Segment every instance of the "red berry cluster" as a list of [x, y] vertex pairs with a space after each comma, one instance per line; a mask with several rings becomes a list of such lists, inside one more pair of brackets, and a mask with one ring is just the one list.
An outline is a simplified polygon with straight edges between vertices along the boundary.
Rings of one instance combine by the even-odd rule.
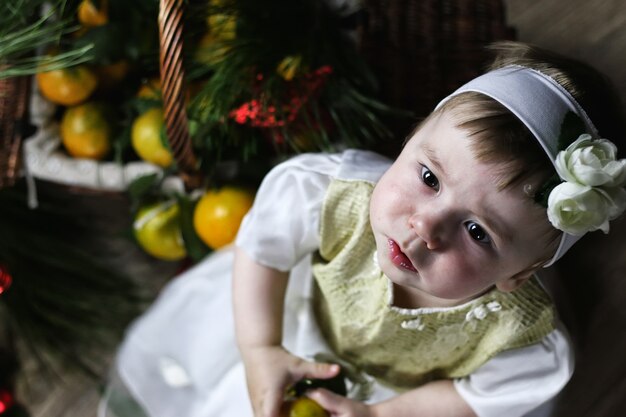
[[[310, 73], [306, 74], [298, 80], [294, 80], [285, 104], [280, 105], [280, 113], [275, 105], [266, 103], [262, 99], [254, 99], [245, 103], [230, 113], [230, 117], [238, 124], [248, 124], [253, 127], [270, 128], [283, 127], [294, 121], [303, 105], [315, 94], [319, 91], [332, 71], [331, 66], [324, 66]], [[264, 76], [258, 75], [257, 80], [262, 81]]]
[[9, 272], [6, 266], [1, 264], [0, 265], [0, 294], [1, 294], [7, 290], [11, 285], [12, 281], [12, 277]]

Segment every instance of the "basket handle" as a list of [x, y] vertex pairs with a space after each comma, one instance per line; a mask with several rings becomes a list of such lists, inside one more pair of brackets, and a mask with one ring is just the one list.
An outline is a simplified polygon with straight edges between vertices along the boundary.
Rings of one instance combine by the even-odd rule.
[[202, 181], [198, 166], [198, 162], [193, 150], [187, 122], [185, 103], [185, 96], [183, 91], [184, 79], [183, 56], [183, 0], [160, 0], [158, 21], [160, 46], [160, 73], [165, 125], [169, 143], [178, 166], [179, 172], [187, 188], [191, 189], [199, 187]]

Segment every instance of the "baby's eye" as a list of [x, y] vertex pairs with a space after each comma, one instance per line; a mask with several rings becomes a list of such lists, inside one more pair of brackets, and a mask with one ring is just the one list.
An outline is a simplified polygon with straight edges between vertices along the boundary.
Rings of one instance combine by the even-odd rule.
[[430, 171], [427, 167], [423, 166], [422, 166], [421, 173], [421, 178], [424, 183], [429, 187], [438, 190], [439, 188], [439, 181], [432, 171]]
[[491, 242], [491, 238], [481, 226], [474, 222], [469, 221], [465, 223], [465, 226], [472, 239], [481, 243], [487, 244]]

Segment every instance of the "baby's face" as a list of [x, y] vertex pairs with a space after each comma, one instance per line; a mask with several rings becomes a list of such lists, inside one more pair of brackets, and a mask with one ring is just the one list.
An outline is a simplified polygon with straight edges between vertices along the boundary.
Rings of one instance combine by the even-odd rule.
[[470, 141], [463, 131], [455, 127], [450, 117], [444, 114], [430, 119], [409, 141], [397, 159], [376, 185], [370, 205], [371, 223], [377, 246], [379, 266], [403, 296], [423, 306], [448, 306], [462, 303], [497, 285], [502, 289], [509, 290], [529, 275], [519, 274], [539, 259], [548, 255], [548, 239], [550, 228], [545, 211], [524, 194], [523, 185], [498, 190], [494, 173], [496, 166], [478, 162], [469, 147]]

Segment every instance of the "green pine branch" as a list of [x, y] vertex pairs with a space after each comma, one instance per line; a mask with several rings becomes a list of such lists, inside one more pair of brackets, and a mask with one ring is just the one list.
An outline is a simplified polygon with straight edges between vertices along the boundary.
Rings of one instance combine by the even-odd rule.
[[[298, 152], [304, 149], [298, 141], [304, 132], [313, 146], [305, 150], [333, 150], [336, 144], [363, 147], [391, 138], [391, 133], [383, 121], [386, 116], [407, 117], [410, 113], [391, 108], [377, 99], [377, 81], [343, 25], [342, 11], [317, 0], [233, 0], [226, 2], [212, 3], [206, 9], [206, 13], [228, 15], [237, 19], [236, 38], [218, 40], [207, 49], [207, 56], [214, 56], [213, 52], [220, 51], [223, 59], [215, 59], [210, 62], [197, 62], [187, 53], [187, 76], [192, 79], [208, 77], [206, 84], [190, 105], [188, 112], [193, 128], [194, 144], [200, 153], [208, 151], [224, 156], [239, 151], [239, 159], [246, 159], [263, 150], [280, 154]], [[263, 109], [275, 106], [277, 118], [284, 119], [289, 111], [289, 101], [294, 95], [302, 97], [305, 102], [298, 111], [295, 122], [269, 129], [237, 124], [230, 116], [230, 112], [250, 100], [257, 100]], [[323, 66], [331, 66], [332, 72], [324, 78], [322, 88], [311, 93], [306, 91], [307, 75]], [[300, 67], [292, 82], [285, 81], [277, 71], [277, 67], [285, 57], [297, 57]]]
[[13, 283], [0, 297], [0, 319], [7, 323], [41, 365], [52, 374], [64, 368], [80, 369], [94, 376], [103, 364], [103, 354], [110, 352], [121, 339], [124, 329], [132, 319], [136, 317], [147, 302], [137, 285], [131, 278], [103, 263], [98, 254], [87, 249], [89, 240], [93, 242], [92, 231], [73, 208], [48, 199], [41, 199], [39, 208], [32, 210], [26, 206], [23, 183], [14, 188], [0, 190], [0, 261], [12, 275]]
[[[36, 74], [39, 65], [43, 58], [38, 56], [44, 49], [50, 46], [59, 44], [63, 36], [77, 29], [75, 22], [72, 17], [76, 6], [74, 2], [66, 0], [47, 1], [41, 0], [20, 0], [3, 2], [0, 6], [0, 78], [5, 78]], [[89, 54], [93, 46], [87, 45], [81, 47], [62, 52], [55, 56], [45, 58], [47, 68], [52, 69], [64, 68], [88, 61], [93, 57]]]

